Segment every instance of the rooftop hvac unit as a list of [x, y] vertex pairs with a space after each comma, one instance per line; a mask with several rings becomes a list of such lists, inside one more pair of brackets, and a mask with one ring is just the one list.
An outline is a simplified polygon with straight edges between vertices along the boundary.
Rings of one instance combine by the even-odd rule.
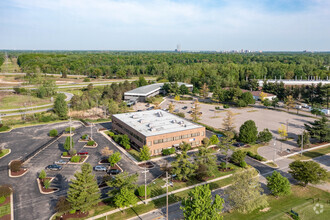
[[138, 115], [132, 115], [133, 120], [134, 119], [138, 118]]
[[150, 128], [150, 131], [154, 132], [155, 130], [156, 132], [156, 128], [152, 128], [154, 127]]
[[163, 116], [162, 112], [157, 112], [158, 117], [163, 117]]
[[176, 120], [174, 119], [170, 121], [173, 123], [176, 123]]

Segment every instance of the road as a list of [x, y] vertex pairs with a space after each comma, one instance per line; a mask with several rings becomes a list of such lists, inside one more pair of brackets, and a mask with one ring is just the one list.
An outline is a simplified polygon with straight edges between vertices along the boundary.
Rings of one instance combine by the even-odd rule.
[[[42, 107], [46, 107], [53, 106], [55, 104], [51, 103], [49, 104], [48, 104], [37, 106], [23, 108], [9, 109], [4, 110], [0, 110], [0, 116], [3, 117], [13, 116], [25, 114], [30, 114], [43, 112], [52, 110], [54, 108], [44, 108]], [[57, 93], [62, 93], [66, 95], [66, 97], [65, 101], [69, 102], [72, 98], [74, 95], [74, 94], [66, 92], [59, 92]], [[1, 115], [1, 112], [10, 112], [12, 111], [19, 111], [21, 112], [6, 113], [2, 113]], [[23, 111], [26, 109], [32, 109], [32, 110], [28, 111]], [[42, 109], [33, 110], [34, 109], [36, 109], [37, 108], [42, 108]]]

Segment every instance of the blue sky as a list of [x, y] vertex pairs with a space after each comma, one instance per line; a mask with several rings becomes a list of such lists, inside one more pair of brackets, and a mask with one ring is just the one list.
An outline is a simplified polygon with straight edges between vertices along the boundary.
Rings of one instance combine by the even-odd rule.
[[330, 51], [330, 0], [189, 0], [69, 0], [2, 0], [0, 4], [0, 49], [27, 49], [88, 50], [173, 50], [179, 42], [183, 50], [224, 50], [241, 49], [277, 51], [282, 50], [290, 50], [299, 51], [303, 50], [324, 51]]

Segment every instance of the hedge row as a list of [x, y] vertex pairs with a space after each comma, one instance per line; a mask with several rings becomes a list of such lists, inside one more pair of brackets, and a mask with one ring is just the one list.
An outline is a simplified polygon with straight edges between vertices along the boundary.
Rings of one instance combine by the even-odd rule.
[[260, 161], [266, 161], [266, 159], [260, 155], [258, 154], [254, 154], [250, 151], [248, 151], [247, 154], [248, 156]]

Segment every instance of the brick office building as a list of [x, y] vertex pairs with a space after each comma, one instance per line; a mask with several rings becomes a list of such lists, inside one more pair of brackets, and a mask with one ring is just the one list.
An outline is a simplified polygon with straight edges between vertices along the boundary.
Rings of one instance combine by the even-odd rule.
[[162, 110], [152, 110], [148, 111], [144, 111], [131, 113], [116, 114], [112, 116], [112, 129], [123, 134], [127, 134], [133, 144], [139, 147], [146, 145], [150, 148], [152, 156], [153, 155], [161, 154], [162, 149], [179, 146], [180, 143], [185, 142], [189, 143], [193, 147], [201, 145], [201, 141], [205, 138], [205, 127], [194, 123]]

